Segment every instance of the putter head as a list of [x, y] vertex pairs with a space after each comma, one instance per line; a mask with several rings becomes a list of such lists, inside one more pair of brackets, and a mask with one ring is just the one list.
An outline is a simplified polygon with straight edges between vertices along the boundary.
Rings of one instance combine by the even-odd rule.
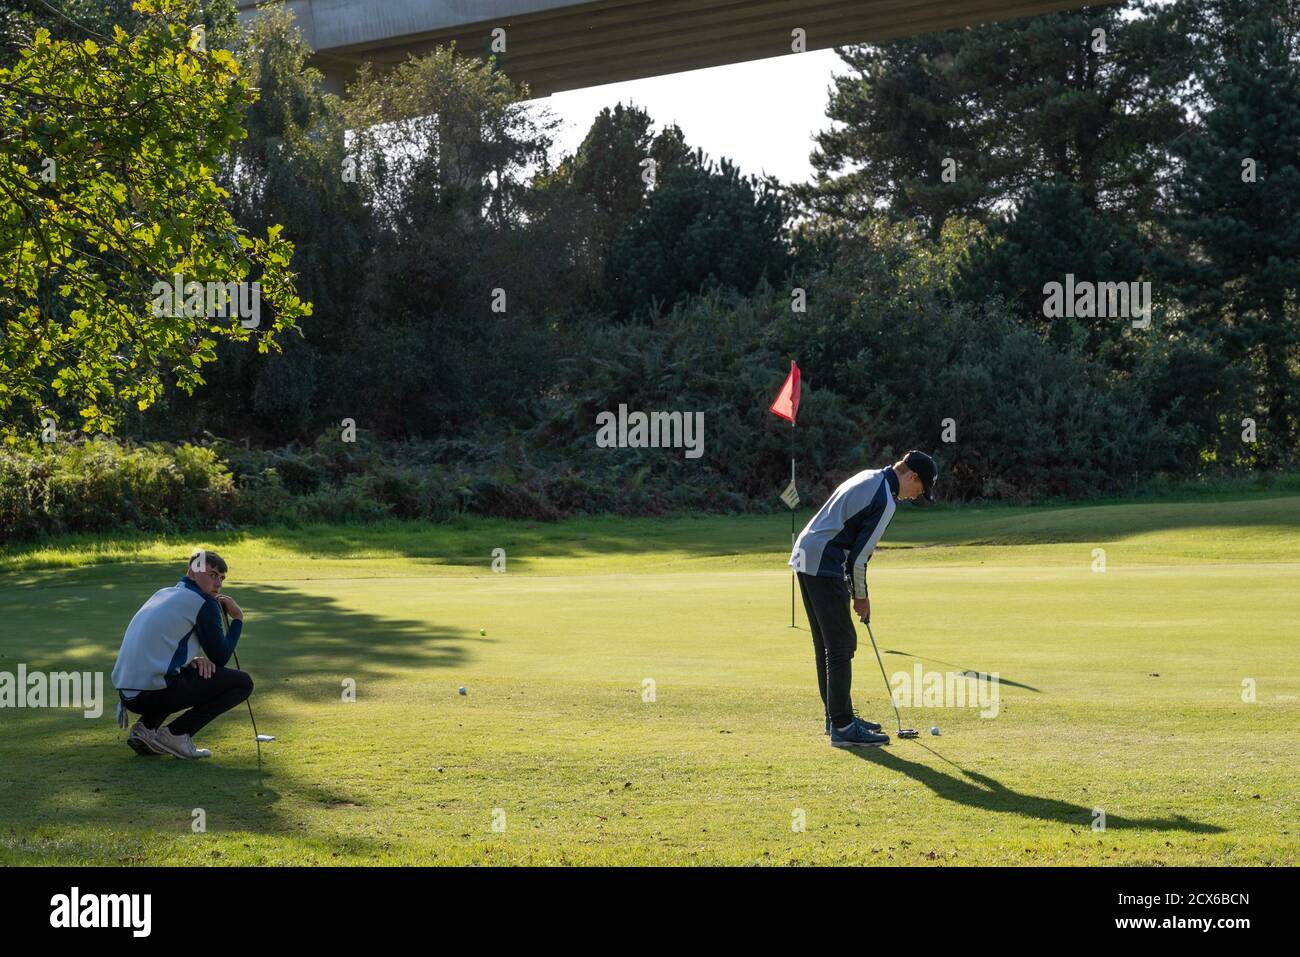
[[914, 729], [900, 729], [897, 733], [898, 738], [918, 738], [918, 732]]

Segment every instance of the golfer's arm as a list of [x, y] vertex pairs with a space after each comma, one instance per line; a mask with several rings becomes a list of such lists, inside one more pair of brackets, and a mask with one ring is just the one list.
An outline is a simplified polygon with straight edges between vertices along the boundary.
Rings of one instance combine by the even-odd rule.
[[882, 495], [889, 494], [883, 483], [866, 507], [874, 512], [874, 518], [864, 521], [847, 556], [847, 565], [850, 572], [852, 598], [868, 598], [866, 578], [866, 565], [883, 530], [881, 526], [884, 516], [884, 512]]
[[850, 566], [851, 572], [851, 586], [853, 598], [868, 598], [868, 592], [866, 578], [866, 565], [869, 560], [871, 552], [863, 550], [865, 540], [860, 544], [855, 542], [854, 552], [850, 554], [853, 559]]
[[242, 631], [242, 619], [237, 619], [232, 622], [228, 632], [223, 629], [219, 608], [216, 602], [205, 602], [196, 619], [197, 637], [206, 657], [219, 667], [224, 667], [233, 654]]

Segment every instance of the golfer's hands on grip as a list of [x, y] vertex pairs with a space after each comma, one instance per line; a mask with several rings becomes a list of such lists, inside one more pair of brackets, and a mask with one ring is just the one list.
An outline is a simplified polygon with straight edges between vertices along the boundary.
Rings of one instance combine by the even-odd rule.
[[852, 602], [855, 614], [864, 622], [869, 622], [870, 618], [870, 605], [869, 598], [865, 597], [863, 598], [854, 598]]
[[212, 677], [216, 670], [215, 664], [211, 661], [205, 658], [194, 658], [191, 663], [202, 678], [208, 678]]
[[229, 595], [219, 595], [215, 597], [229, 617], [234, 620], [242, 620], [243, 616], [242, 610], [238, 604]]

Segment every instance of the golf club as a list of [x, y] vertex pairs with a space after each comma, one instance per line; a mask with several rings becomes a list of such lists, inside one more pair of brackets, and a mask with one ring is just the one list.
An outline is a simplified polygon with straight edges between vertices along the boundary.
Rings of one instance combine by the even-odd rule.
[[918, 732], [914, 729], [904, 729], [901, 724], [901, 720], [886, 673], [883, 667], [883, 663], [872, 633], [869, 622], [866, 618], [861, 618], [862, 622], [867, 626], [868, 633], [884, 680], [888, 696], [894, 708], [898, 727], [897, 734], [898, 738], [917, 738]]
[[[245, 699], [254, 732], [257, 752], [259, 775], [262, 771], [262, 759], [260, 746], [264, 737], [258, 732], [250, 701]], [[229, 616], [223, 604], [221, 610], [224, 628], [228, 631], [230, 626]], [[242, 670], [236, 650], [234, 657], [236, 668]], [[267, 736], [267, 740], [271, 740], [272, 736]]]

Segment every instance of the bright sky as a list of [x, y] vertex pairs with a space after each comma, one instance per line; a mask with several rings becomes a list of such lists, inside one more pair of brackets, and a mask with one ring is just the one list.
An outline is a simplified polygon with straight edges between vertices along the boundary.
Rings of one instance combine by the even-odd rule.
[[726, 155], [746, 174], [772, 173], [785, 183], [807, 180], [812, 172], [808, 159], [815, 133], [832, 125], [825, 115], [832, 75], [848, 73], [848, 66], [831, 50], [803, 53], [559, 93], [539, 101], [563, 121], [551, 160], [575, 151], [600, 109], [622, 102], [639, 106], [650, 114], [655, 134], [674, 121], [682, 130], [689, 148], [702, 148], [714, 161]]

